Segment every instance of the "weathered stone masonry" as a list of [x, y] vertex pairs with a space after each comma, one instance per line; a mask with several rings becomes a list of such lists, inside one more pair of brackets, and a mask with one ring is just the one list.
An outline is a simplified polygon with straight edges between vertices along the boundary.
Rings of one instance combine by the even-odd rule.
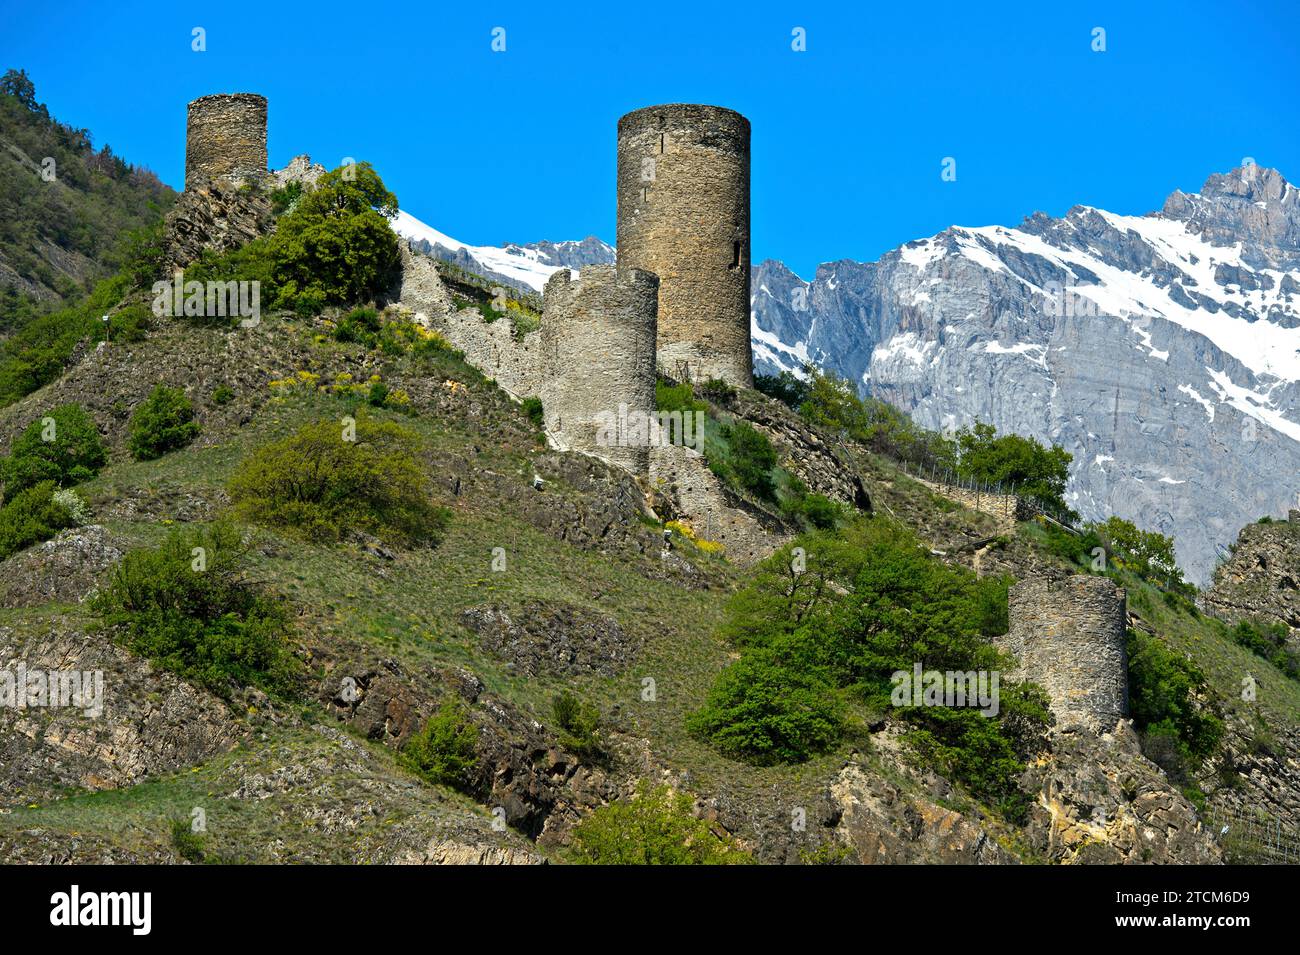
[[717, 377], [737, 386], [753, 387], [750, 324], [750, 124], [743, 116], [726, 108], [685, 104], [646, 107], [623, 116], [618, 123], [617, 203], [617, 255], [619, 265], [644, 269], [660, 276], [657, 365], [672, 378], [699, 381]]
[[1009, 598], [1010, 630], [1003, 645], [1020, 661], [1020, 668], [1009, 676], [1038, 682], [1049, 692], [1058, 727], [1079, 724], [1095, 732], [1111, 732], [1128, 711], [1125, 592], [1106, 577], [1077, 575], [1062, 580], [1024, 579], [1011, 588]]
[[206, 95], [188, 104], [186, 152], [186, 191], [205, 181], [213, 181], [222, 178], [238, 181], [267, 177], [267, 101], [264, 96], [248, 93]]
[[[546, 284], [541, 332], [543, 372], [540, 389], [546, 427], [558, 447], [595, 453], [640, 474], [647, 473], [650, 435], [643, 422], [655, 412], [655, 350], [659, 281], [655, 275], [639, 269], [609, 266], [589, 266], [582, 269], [580, 281], [573, 280], [568, 269], [556, 272]], [[609, 434], [611, 421], [622, 432], [621, 420], [629, 420], [636, 429], [635, 416], [640, 416], [642, 425], [625, 446], [617, 433]]]

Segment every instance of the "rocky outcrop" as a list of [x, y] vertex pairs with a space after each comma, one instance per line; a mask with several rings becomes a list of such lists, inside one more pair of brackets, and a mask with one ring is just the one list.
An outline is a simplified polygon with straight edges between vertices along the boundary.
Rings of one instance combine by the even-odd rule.
[[568, 605], [554, 605], [535, 600], [528, 602], [513, 614], [503, 607], [494, 604], [463, 611], [461, 619], [470, 630], [474, 631], [485, 648], [506, 659], [508, 668], [527, 677], [545, 673], [568, 675], [592, 673], [613, 677], [633, 662], [640, 648], [640, 642], [627, 633], [615, 618]]
[[871, 511], [871, 500], [863, 478], [854, 465], [849, 455], [838, 447], [834, 439], [809, 424], [799, 415], [780, 402], [748, 389], [737, 389], [721, 400], [723, 407], [749, 422], [768, 435], [780, 456], [780, 464], [805, 483], [809, 490], [863, 511]]
[[271, 223], [271, 203], [257, 188], [242, 188], [224, 179], [205, 181], [186, 189], [165, 219], [164, 234], [165, 274], [169, 275], [176, 270], [182, 270], [207, 250], [222, 252], [238, 248], [267, 231]]
[[104, 527], [96, 525], [63, 530], [53, 538], [11, 557], [0, 565], [0, 607], [36, 607], [52, 601], [62, 603], [79, 603], [94, 589], [123, 553], [120, 545]]
[[1202, 608], [1230, 622], [1246, 619], [1255, 619], [1284, 624], [1289, 630], [1292, 642], [1300, 645], [1300, 510], [1290, 509], [1288, 520], [1249, 524], [1242, 529], [1230, 557], [1215, 570], [1213, 583], [1199, 598]]
[[1087, 730], [1067, 728], [1052, 734], [1050, 751], [1031, 763], [1021, 780], [1022, 787], [1036, 794], [1025, 835], [1034, 851], [1051, 861], [1065, 864], [1216, 863], [1222, 859], [1213, 834], [1200, 820], [1195, 809], [1155, 765], [1142, 756], [1139, 740], [1127, 721], [1118, 721], [1112, 732], [1099, 734]]
[[233, 746], [247, 732], [220, 700], [116, 646], [108, 633], [88, 634], [56, 617], [40, 625], [27, 624], [20, 629], [0, 627], [0, 674], [67, 673], [101, 674], [102, 697], [96, 714], [93, 707], [40, 705], [23, 708], [0, 707], [0, 797], [9, 805], [44, 798], [60, 788], [75, 787], [96, 790], [126, 786], [155, 775], [198, 763]]

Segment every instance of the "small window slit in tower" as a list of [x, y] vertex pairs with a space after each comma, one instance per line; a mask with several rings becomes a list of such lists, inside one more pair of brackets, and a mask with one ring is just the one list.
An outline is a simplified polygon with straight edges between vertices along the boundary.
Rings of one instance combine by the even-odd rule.
[[733, 253], [731, 267], [733, 269], [739, 268], [741, 264], [741, 242], [738, 240], [733, 241]]

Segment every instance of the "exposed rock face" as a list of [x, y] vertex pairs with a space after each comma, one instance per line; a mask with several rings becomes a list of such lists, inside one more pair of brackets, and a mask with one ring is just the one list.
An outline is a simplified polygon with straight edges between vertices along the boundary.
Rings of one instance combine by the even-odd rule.
[[1073, 456], [1069, 503], [1088, 520], [1115, 514], [1176, 538], [1179, 561], [1197, 584], [1209, 581], [1217, 550], [1260, 513], [1278, 514], [1296, 501], [1300, 451], [1300, 192], [1273, 170], [1249, 167], [1210, 177], [1198, 195], [1173, 194], [1161, 213], [1133, 218], [1078, 205], [1060, 220], [1036, 213], [1018, 227], [952, 228], [887, 253], [874, 263], [824, 263], [809, 283], [774, 261], [755, 270], [753, 344], [757, 372], [798, 368], [805, 356], [844, 375], [868, 392], [897, 404], [927, 427], [963, 426], [978, 418], [1010, 431], [1062, 444]]
[[725, 406], [768, 435], [781, 456], [781, 465], [802, 480], [810, 490], [864, 511], [871, 511], [870, 496], [862, 477], [849, 458], [829, 437], [810, 425], [800, 416], [778, 401], [767, 398], [752, 390], [738, 389], [725, 402]]
[[1247, 618], [1256, 618], [1283, 624], [1289, 628], [1292, 641], [1300, 641], [1300, 510], [1290, 509], [1288, 521], [1249, 524], [1242, 528], [1233, 555], [1216, 569], [1211, 587], [1202, 594], [1201, 602], [1204, 609], [1231, 622]]
[[557, 606], [531, 600], [513, 616], [500, 606], [490, 605], [468, 609], [461, 615], [465, 625], [476, 633], [484, 647], [508, 660], [518, 672], [532, 677], [544, 672], [572, 675], [595, 672], [607, 676], [616, 675], [633, 662], [641, 644], [629, 635], [614, 618], [571, 606]]
[[184, 192], [166, 218], [164, 243], [168, 272], [184, 269], [205, 250], [228, 251], [239, 247], [263, 234], [270, 227], [271, 207], [268, 199], [256, 191], [241, 190], [237, 184], [225, 179], [201, 181]]
[[1161, 770], [1142, 756], [1139, 741], [1127, 721], [1118, 721], [1111, 732], [1098, 734], [1089, 730], [1067, 728], [1053, 734], [1050, 751], [1031, 764], [1021, 781], [1022, 786], [1038, 793], [1026, 833], [1034, 849], [1053, 862], [1072, 864], [1104, 864], [1163, 863], [1204, 864], [1222, 861], [1213, 834], [1201, 823], [1193, 806], [1170, 784]]
[[1051, 698], [1051, 708], [1060, 726], [1080, 725], [1097, 733], [1115, 725], [1128, 711], [1125, 592], [1107, 578], [1088, 575], [1074, 575], [1062, 581], [1038, 577], [1020, 581], [1009, 592], [1009, 631], [1004, 640], [1005, 648], [1017, 657], [1021, 666], [1008, 677], [1031, 680], [1045, 687]]
[[0, 607], [36, 607], [54, 600], [63, 603], [79, 603], [87, 596], [122, 555], [123, 551], [105, 528], [98, 525], [63, 530], [52, 539], [13, 556], [0, 565]]
[[313, 188], [321, 176], [327, 171], [324, 166], [318, 163], [313, 163], [309, 155], [303, 154], [293, 158], [284, 168], [271, 173], [276, 188], [283, 188], [292, 183], [299, 183], [305, 188]]
[[115, 646], [106, 633], [89, 634], [70, 628], [56, 618], [45, 629], [27, 625], [21, 632], [0, 626], [0, 672], [16, 673], [21, 663], [28, 673], [58, 671], [102, 672], [102, 712], [88, 716], [85, 707], [0, 707], [0, 786], [6, 804], [42, 799], [58, 787], [115, 788], [199, 762], [234, 745], [246, 732], [221, 701]]
[[687, 520], [697, 537], [723, 544], [729, 559], [743, 567], [765, 559], [793, 535], [776, 519], [750, 506], [727, 488], [709, 468], [704, 456], [692, 449], [676, 444], [651, 448], [649, 477], [654, 494], [666, 501], [665, 512]]

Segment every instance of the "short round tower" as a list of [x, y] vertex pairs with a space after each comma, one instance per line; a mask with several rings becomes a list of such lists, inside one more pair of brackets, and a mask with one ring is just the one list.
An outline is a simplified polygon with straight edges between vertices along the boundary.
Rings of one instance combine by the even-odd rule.
[[604, 265], [584, 267], [576, 281], [567, 269], [556, 272], [546, 283], [541, 333], [542, 349], [540, 398], [543, 405], [545, 427], [558, 447], [592, 453], [642, 475], [648, 471], [649, 446], [654, 437], [656, 321], [659, 280], [644, 270]]
[[1009, 631], [1004, 644], [1019, 660], [1020, 668], [1010, 675], [1038, 683], [1048, 691], [1058, 726], [1080, 724], [1096, 732], [1112, 732], [1118, 720], [1128, 715], [1128, 700], [1126, 635], [1127, 623], [1125, 591], [1103, 576], [1077, 575], [1061, 580], [1035, 578], [1018, 581], [1009, 592]]
[[267, 176], [267, 101], [264, 96], [248, 93], [204, 95], [188, 104], [185, 183], [187, 189], [201, 182], [224, 178], [234, 181], [256, 179]]
[[743, 116], [729, 109], [705, 105], [671, 104], [644, 108], [624, 115], [618, 123], [617, 204], [617, 257], [619, 265], [647, 270], [659, 276], [658, 365], [665, 373], [679, 380], [721, 379], [735, 385], [753, 386], [750, 338], [750, 124]]

